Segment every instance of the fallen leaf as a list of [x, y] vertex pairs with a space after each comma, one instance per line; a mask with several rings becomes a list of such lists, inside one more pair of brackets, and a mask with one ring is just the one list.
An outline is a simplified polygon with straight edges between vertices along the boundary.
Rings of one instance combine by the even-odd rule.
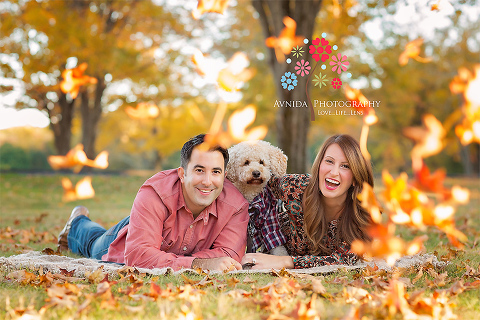
[[24, 285], [28, 284], [34, 281], [36, 278], [35, 274], [27, 271], [25, 270], [16, 270], [18, 271], [13, 271], [6, 275], [6, 279], [14, 280]]
[[97, 284], [105, 280], [105, 278], [108, 282], [108, 274], [103, 272], [103, 266], [100, 266], [98, 269], [93, 272], [85, 271], [85, 276], [87, 280], [91, 283], [93, 283]]

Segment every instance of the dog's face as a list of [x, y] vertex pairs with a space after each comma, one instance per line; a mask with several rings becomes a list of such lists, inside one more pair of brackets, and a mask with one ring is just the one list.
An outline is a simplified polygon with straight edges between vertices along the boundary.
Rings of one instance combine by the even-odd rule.
[[248, 185], [257, 185], [263, 188], [267, 183], [271, 176], [270, 165], [270, 161], [268, 157], [262, 157], [262, 154], [256, 153], [258, 154], [252, 154], [241, 156], [238, 162], [239, 166], [237, 169], [238, 177], [238, 182]]
[[281, 176], [285, 174], [287, 166], [287, 156], [278, 148], [265, 141], [257, 141], [255, 142], [242, 142], [229, 148], [229, 153], [230, 159], [227, 166], [227, 177], [239, 190], [245, 197], [249, 201], [259, 194], [269, 181], [272, 175]]

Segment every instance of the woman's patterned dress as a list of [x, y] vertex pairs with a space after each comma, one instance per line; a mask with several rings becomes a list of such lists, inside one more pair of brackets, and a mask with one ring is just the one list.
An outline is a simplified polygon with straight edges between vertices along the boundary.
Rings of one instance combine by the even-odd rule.
[[311, 255], [313, 244], [307, 238], [304, 228], [304, 217], [302, 203], [303, 195], [310, 179], [310, 175], [300, 174], [289, 174], [279, 178], [275, 177], [268, 182], [275, 197], [283, 201], [286, 210], [279, 214], [279, 220], [282, 232], [287, 240], [285, 244], [286, 249], [292, 257], [295, 268], [308, 268], [326, 265], [339, 264], [343, 264], [354, 265], [358, 260], [358, 256], [350, 251], [350, 247], [345, 241], [339, 241], [339, 245], [336, 245], [336, 232], [338, 220], [333, 220], [329, 223], [327, 235], [322, 239], [331, 250], [333, 254], [322, 256]]

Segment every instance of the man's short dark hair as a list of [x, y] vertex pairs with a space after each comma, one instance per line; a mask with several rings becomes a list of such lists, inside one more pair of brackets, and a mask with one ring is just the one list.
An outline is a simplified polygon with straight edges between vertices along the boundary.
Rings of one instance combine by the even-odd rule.
[[[186, 171], [187, 166], [190, 161], [192, 152], [195, 147], [201, 144], [205, 141], [205, 134], [200, 134], [193, 137], [186, 142], [183, 146], [181, 150], [181, 165]], [[224, 171], [228, 163], [229, 158], [228, 150], [218, 145], [217, 146], [211, 147], [208, 151], [219, 151], [222, 155], [224, 159]]]

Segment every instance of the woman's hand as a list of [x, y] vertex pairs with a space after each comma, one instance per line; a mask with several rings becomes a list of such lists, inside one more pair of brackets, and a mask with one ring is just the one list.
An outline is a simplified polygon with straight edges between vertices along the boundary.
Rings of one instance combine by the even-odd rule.
[[294, 267], [292, 258], [289, 256], [276, 256], [268, 254], [258, 253], [247, 253], [241, 260], [242, 265], [248, 264], [252, 264], [252, 267], [250, 269], [254, 270], [265, 269], [280, 269], [284, 268], [291, 269]]

